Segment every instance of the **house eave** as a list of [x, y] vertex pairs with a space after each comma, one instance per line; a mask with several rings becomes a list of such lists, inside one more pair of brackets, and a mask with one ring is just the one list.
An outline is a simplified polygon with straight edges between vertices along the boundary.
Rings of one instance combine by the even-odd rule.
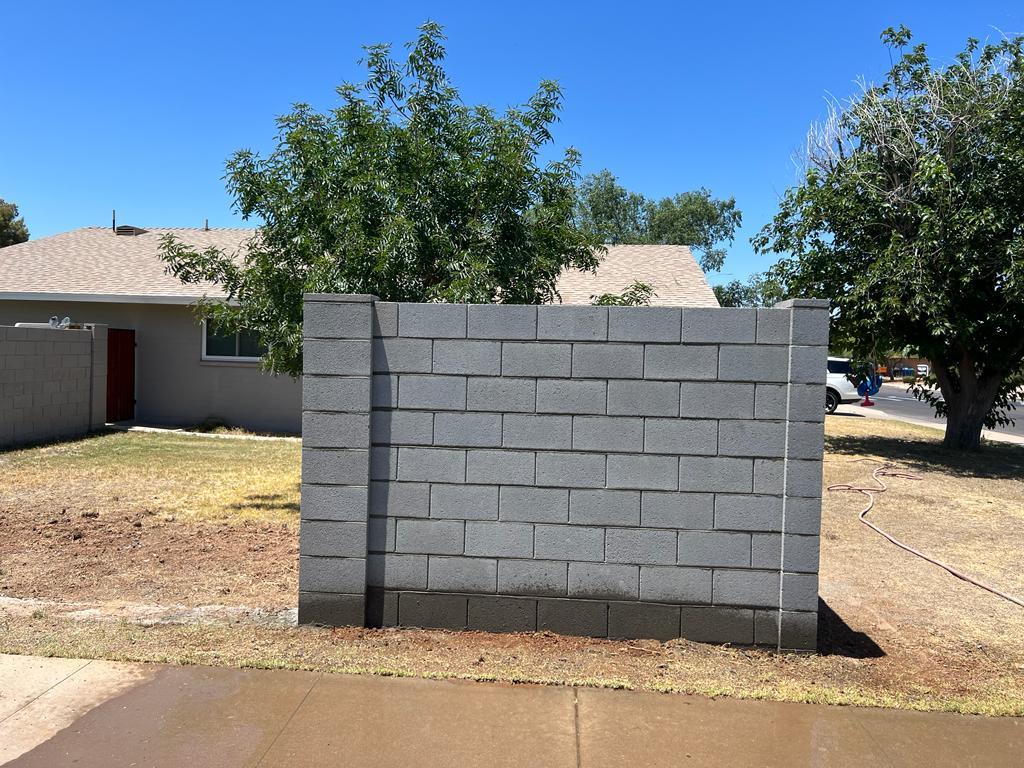
[[104, 303], [144, 304], [186, 306], [194, 304], [205, 296], [199, 295], [191, 295], [114, 294], [79, 293], [67, 292], [38, 292], [34, 291], [18, 292], [9, 292], [0, 291], [0, 301], [48, 301]]

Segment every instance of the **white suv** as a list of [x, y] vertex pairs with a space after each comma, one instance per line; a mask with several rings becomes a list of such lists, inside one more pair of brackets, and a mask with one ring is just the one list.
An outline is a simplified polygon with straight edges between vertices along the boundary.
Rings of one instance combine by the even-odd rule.
[[827, 362], [827, 372], [825, 406], [826, 413], [834, 413], [840, 403], [857, 402], [860, 398], [855, 385], [847, 376], [853, 372], [850, 360], [846, 358], [828, 357]]

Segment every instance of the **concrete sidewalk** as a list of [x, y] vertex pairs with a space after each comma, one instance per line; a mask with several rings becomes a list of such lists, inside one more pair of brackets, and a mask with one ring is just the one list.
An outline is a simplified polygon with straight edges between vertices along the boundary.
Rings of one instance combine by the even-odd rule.
[[1011, 766], [1024, 762], [1024, 721], [946, 715], [599, 690], [196, 667], [181, 667], [0, 656], [0, 763], [12, 766], [155, 767], [347, 766], [532, 766], [786, 766]]

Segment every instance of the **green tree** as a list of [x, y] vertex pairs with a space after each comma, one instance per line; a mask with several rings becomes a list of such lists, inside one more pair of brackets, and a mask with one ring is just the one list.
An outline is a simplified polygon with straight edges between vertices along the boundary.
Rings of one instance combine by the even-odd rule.
[[726, 307], [763, 307], [772, 306], [786, 297], [778, 281], [765, 274], [754, 274], [745, 282], [738, 280], [732, 280], [727, 283], [712, 286], [713, 290], [721, 306]]
[[17, 205], [0, 199], [0, 247], [3, 247], [24, 242], [29, 239], [29, 232], [23, 218], [19, 217], [19, 210]]
[[1024, 112], [1024, 61], [1020, 37], [981, 47], [974, 39], [949, 67], [933, 66], [922, 43], [908, 49], [911, 33], [904, 27], [884, 31], [883, 42], [903, 52], [883, 83], [869, 87], [810, 131], [804, 182], [786, 193], [775, 219], [752, 240], [760, 252], [789, 253], [771, 271], [790, 294], [829, 298], [834, 308], [832, 339], [864, 359], [878, 359], [880, 351], [906, 347], [931, 360], [935, 383], [914, 390], [947, 418], [945, 445], [961, 450], [979, 447], [981, 428], [1008, 421], [1006, 409], [1013, 407], [1024, 355]]
[[625, 189], [611, 172], [607, 169], [585, 177], [580, 185], [580, 199], [577, 218], [580, 228], [593, 234], [601, 241], [628, 244], [665, 244], [688, 245], [696, 250], [702, 267], [707, 271], [721, 270], [726, 254], [720, 244], [733, 241], [736, 229], [741, 223], [742, 217], [733, 197], [726, 200], [713, 198], [709, 190], [703, 188], [655, 200]]
[[227, 330], [249, 328], [270, 348], [263, 363], [272, 371], [300, 375], [303, 292], [371, 293], [388, 300], [412, 301], [540, 303], [556, 298], [555, 280], [563, 268], [593, 269], [598, 262], [596, 237], [577, 228], [575, 218], [578, 153], [570, 147], [559, 160], [543, 165], [538, 156], [552, 140], [551, 127], [559, 116], [563, 98], [557, 84], [545, 80], [525, 105], [497, 114], [489, 106], [466, 106], [445, 73], [442, 27], [428, 21], [402, 63], [393, 59], [388, 44], [366, 47], [366, 82], [339, 86], [340, 106], [323, 114], [301, 103], [279, 120], [276, 148], [265, 158], [245, 149], [234, 154], [227, 164], [226, 183], [238, 212], [263, 222], [242, 255], [211, 250], [197, 251], [169, 236], [163, 241], [162, 256], [171, 271], [186, 282], [213, 281], [222, 285], [230, 301], [203, 301], [198, 310]]
[[652, 298], [658, 296], [650, 284], [640, 281], [635, 281], [620, 294], [608, 293], [591, 296], [591, 304], [599, 306], [645, 306], [650, 304]]

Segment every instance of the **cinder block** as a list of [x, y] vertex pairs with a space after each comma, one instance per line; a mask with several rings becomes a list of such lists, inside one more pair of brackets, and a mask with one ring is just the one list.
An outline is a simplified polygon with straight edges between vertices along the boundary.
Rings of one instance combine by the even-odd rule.
[[754, 459], [753, 470], [753, 490], [754, 494], [781, 495], [783, 490], [783, 473], [785, 462], [779, 459], [760, 459]]
[[635, 526], [639, 524], [641, 495], [639, 491], [596, 489], [575, 489], [570, 492], [569, 519], [574, 524]]
[[332, 450], [311, 448], [302, 450], [302, 482], [320, 484], [357, 485], [366, 485], [369, 473], [369, 452], [365, 450]]
[[465, 377], [424, 375], [404, 375], [399, 377], [398, 403], [400, 408], [435, 410], [464, 410], [466, 403], [466, 381]]
[[789, 359], [787, 346], [741, 346], [725, 345], [720, 348], [718, 376], [723, 381], [785, 382], [788, 378]]
[[567, 562], [532, 560], [500, 559], [498, 563], [498, 592], [502, 594], [557, 596], [565, 596], [567, 591]]
[[708, 569], [655, 566], [645, 566], [640, 568], [640, 600], [667, 603], [710, 604], [712, 597], [712, 571]]
[[786, 510], [785, 529], [787, 533], [792, 534], [818, 535], [820, 531], [821, 511], [821, 498], [787, 498], [786, 503]]
[[365, 558], [367, 553], [367, 522], [346, 522], [305, 520], [301, 522], [300, 535], [300, 555], [323, 557], [342, 557]]
[[780, 530], [782, 519], [782, 498], [777, 496], [717, 494], [715, 504], [715, 528], [721, 530], [740, 530], [770, 532]]
[[396, 407], [398, 402], [398, 376], [382, 375], [374, 375], [372, 378], [371, 393], [372, 394], [371, 401], [374, 408], [389, 408]]
[[753, 460], [746, 458], [718, 457], [696, 457], [682, 456], [679, 460], [679, 490], [705, 492], [735, 492], [748, 493], [752, 490]]
[[779, 609], [759, 609], [754, 611], [754, 644], [759, 645], [766, 645], [777, 646], [779, 638], [778, 627], [779, 613]]
[[536, 404], [536, 381], [532, 379], [500, 378], [483, 378], [469, 377], [467, 381], [467, 409], [473, 411], [534, 412]]
[[440, 557], [432, 555], [429, 559], [428, 576], [428, 590], [438, 592], [464, 592], [495, 593], [497, 586], [497, 561], [493, 559], [461, 557]]
[[378, 301], [373, 303], [372, 332], [374, 336], [383, 337], [391, 337], [398, 335], [398, 304], [394, 302], [382, 302]]
[[612, 454], [607, 457], [607, 485], [611, 488], [632, 488], [648, 490], [678, 490], [679, 459], [674, 456], [635, 455], [624, 455]]
[[537, 307], [537, 339], [544, 339], [579, 341], [606, 341], [608, 337], [608, 313], [606, 307], [579, 305], [543, 305]]
[[436, 594], [409, 592], [402, 592], [399, 596], [399, 622], [401, 626], [463, 630], [468, 627], [468, 598], [463, 595]]
[[607, 379], [611, 378], [628, 379], [639, 379], [643, 377], [644, 363], [644, 348], [642, 344], [574, 344], [572, 356], [572, 377], [577, 378], [590, 378]]
[[612, 415], [641, 416], [679, 416], [679, 386], [678, 382], [632, 381], [613, 380], [608, 382], [607, 414]]
[[779, 571], [739, 570], [715, 570], [713, 576], [713, 600], [716, 605], [734, 605], [756, 607], [777, 607], [779, 603]]
[[465, 338], [467, 334], [467, 315], [466, 304], [416, 303], [398, 303], [398, 321], [399, 335], [403, 337], [447, 338]]
[[501, 367], [501, 343], [493, 341], [459, 340], [436, 340], [433, 345], [433, 372], [441, 374], [499, 375]]
[[785, 455], [786, 426], [784, 422], [776, 421], [730, 420], [721, 420], [719, 424], [719, 454], [724, 456], [781, 457]]
[[429, 412], [407, 411], [377, 411], [372, 414], [372, 427], [370, 435], [373, 444], [386, 446], [395, 445], [433, 445], [433, 432], [434, 414]]
[[498, 516], [498, 485], [432, 485], [430, 497], [430, 513], [432, 518], [440, 518], [474, 520], [496, 520]]
[[341, 413], [304, 411], [302, 417], [302, 442], [308, 448], [368, 448], [370, 441], [370, 413]]
[[822, 463], [819, 459], [811, 461], [790, 459], [786, 463], [786, 493], [788, 497], [816, 498], [822, 496]]
[[749, 609], [691, 606], [682, 606], [680, 610], [681, 614], [681, 636], [697, 642], [726, 643], [745, 645], [753, 643], [753, 611]]
[[709, 529], [713, 527], [714, 513], [714, 496], [710, 493], [703, 493], [643, 491], [641, 501], [641, 525], [645, 527], [655, 527], [685, 529]]
[[687, 308], [682, 311], [682, 343], [727, 343], [731, 344], [744, 343], [754, 343], [756, 336], [756, 310], [752, 308]]
[[449, 449], [400, 447], [398, 451], [398, 471], [397, 478], [404, 481], [443, 482], [464, 483], [466, 470], [466, 456], [464, 451]]
[[719, 350], [718, 346], [687, 345], [648, 345], [645, 350], [644, 379], [695, 380], [713, 380], [717, 377]]
[[535, 477], [535, 454], [531, 452], [476, 449], [467, 452], [466, 482], [471, 483], [514, 485], [533, 485]]
[[755, 384], [746, 383], [692, 382], [683, 381], [680, 385], [680, 418], [731, 418], [740, 419], [753, 417]]
[[827, 372], [827, 348], [823, 346], [793, 346], [791, 350], [792, 360], [792, 381], [796, 383], [825, 384]]
[[536, 601], [528, 598], [488, 596], [475, 596], [469, 598], [468, 613], [468, 625], [470, 629], [492, 632], [535, 632], [537, 625], [537, 614]]
[[674, 307], [608, 307], [609, 325], [608, 338], [612, 341], [622, 341], [676, 343], [680, 342], [681, 310]]
[[398, 519], [396, 529], [396, 552], [418, 554], [462, 554], [464, 550], [464, 522], [452, 520], [426, 520]]
[[790, 327], [792, 315], [792, 310], [775, 308], [757, 308], [757, 344], [788, 344], [790, 340]]
[[367, 586], [397, 590], [425, 590], [427, 586], [428, 556], [420, 554], [400, 554], [389, 553], [369, 555], [367, 565]]
[[824, 420], [824, 410], [825, 396], [824, 387], [818, 384], [792, 384], [789, 389], [790, 395], [789, 418], [795, 421], [820, 422]]
[[723, 567], [749, 567], [751, 563], [751, 536], [747, 533], [737, 533], [717, 531], [680, 531], [678, 537], [678, 564], [688, 566]]
[[369, 454], [370, 458], [370, 465], [369, 472], [371, 480], [392, 480], [396, 478], [397, 474], [397, 465], [398, 449], [392, 447], [380, 446], [378, 447], [371, 447]]
[[369, 412], [371, 405], [370, 377], [327, 377], [304, 375], [302, 381], [302, 406], [304, 410], [347, 412]]
[[817, 611], [818, 593], [818, 573], [783, 573], [782, 607], [784, 610], [801, 611]]
[[369, 491], [369, 514], [377, 516], [412, 517], [429, 517], [429, 483], [370, 482]]
[[299, 589], [303, 591], [337, 593], [361, 594], [365, 591], [366, 573], [366, 558], [316, 557], [302, 555], [299, 559]]
[[396, 373], [430, 373], [432, 369], [432, 341], [428, 339], [420, 339], [391, 337], [393, 338], [378, 338], [373, 340], [373, 372]]
[[573, 425], [572, 448], [576, 450], [591, 451], [642, 452], [644, 444], [644, 422], [642, 418], [589, 416], [573, 416]]
[[543, 380], [537, 382], [537, 411], [547, 413], [580, 414], [605, 413], [606, 397], [607, 383], [603, 381]]
[[759, 419], [787, 419], [787, 385], [779, 384], [757, 384], [755, 397], [754, 418]]
[[569, 378], [571, 371], [571, 344], [525, 342], [504, 342], [502, 346], [502, 376], [548, 377]]
[[533, 558], [533, 525], [528, 523], [498, 522], [486, 522], [468, 521], [466, 527], [465, 554], [473, 556], [509, 558]]
[[793, 316], [793, 334], [792, 343], [799, 345], [806, 345], [827, 347], [829, 340], [830, 321], [828, 309], [795, 309]]
[[371, 372], [371, 340], [337, 340], [307, 339], [303, 346], [303, 371], [307, 374], [320, 374], [362, 376], [368, 376]]
[[366, 597], [366, 621], [365, 626], [372, 628], [393, 627], [398, 626], [398, 593], [392, 591], [386, 592], [380, 587], [368, 587]]
[[468, 306], [468, 334], [469, 338], [494, 339], [536, 339], [537, 307], [529, 305], [503, 305], [478, 304]]
[[502, 415], [495, 413], [447, 413], [439, 412], [434, 417], [433, 439], [435, 445], [444, 445], [474, 447], [497, 447], [501, 445], [502, 431]]
[[572, 444], [572, 418], [568, 416], [538, 415], [530, 414], [505, 414], [503, 418], [502, 438], [501, 443], [507, 448], [550, 449], [570, 449]]
[[396, 518], [370, 517], [368, 519], [367, 536], [365, 547], [368, 552], [382, 553], [395, 551]]
[[576, 488], [600, 488], [605, 486], [605, 455], [565, 452], [567, 453], [538, 453], [536, 457], [536, 484], [540, 486], [558, 486]]
[[365, 613], [365, 597], [361, 594], [334, 594], [300, 591], [298, 603], [298, 624], [303, 625], [340, 626], [363, 626]]
[[824, 438], [823, 423], [791, 422], [789, 428], [787, 458], [794, 459], [822, 460], [824, 451]]
[[585, 527], [577, 525], [556, 525], [538, 524], [535, 528], [534, 555], [537, 559], [599, 562], [605, 560], [605, 528]]
[[679, 607], [649, 603], [619, 602], [610, 602], [608, 606], [608, 637], [615, 638], [646, 639], [650, 638], [663, 641], [679, 638]]
[[[808, 536], [787, 534], [785, 554], [785, 571], [814, 573], [818, 573], [820, 544], [818, 536]], [[775, 533], [753, 533], [751, 566], [755, 568], [776, 569], [780, 568], [781, 542], [781, 534]]]
[[650, 453], [684, 454], [691, 455], [714, 455], [718, 452], [719, 430], [719, 422], [713, 420], [691, 419], [669, 419], [647, 418], [645, 424], [644, 451]]
[[301, 519], [308, 520], [364, 521], [367, 516], [367, 486], [326, 486], [303, 484], [301, 488]]
[[568, 593], [570, 597], [578, 597], [594, 599], [621, 599], [636, 600], [639, 596], [639, 566], [633, 565], [569, 562]]
[[817, 639], [818, 617], [816, 612], [811, 613], [782, 611], [781, 615], [782, 621], [781, 646], [782, 650], [792, 650], [813, 651], [817, 649]]
[[521, 488], [504, 486], [500, 488], [499, 501], [499, 519], [504, 520], [530, 522], [568, 522], [569, 493], [568, 489], [550, 488], [535, 488], [527, 487]]
[[340, 302], [336, 303], [320, 302], [311, 302], [303, 306], [303, 335], [305, 339], [314, 338], [345, 339], [368, 339], [371, 335], [371, 303]]
[[667, 565], [676, 563], [676, 532], [668, 530], [631, 528], [609, 528], [606, 533], [605, 548], [605, 561], [610, 562], [651, 565]]
[[598, 601], [563, 599], [541, 599], [537, 601], [538, 621], [538, 631], [548, 631], [564, 635], [594, 637], [608, 637], [607, 603]]

